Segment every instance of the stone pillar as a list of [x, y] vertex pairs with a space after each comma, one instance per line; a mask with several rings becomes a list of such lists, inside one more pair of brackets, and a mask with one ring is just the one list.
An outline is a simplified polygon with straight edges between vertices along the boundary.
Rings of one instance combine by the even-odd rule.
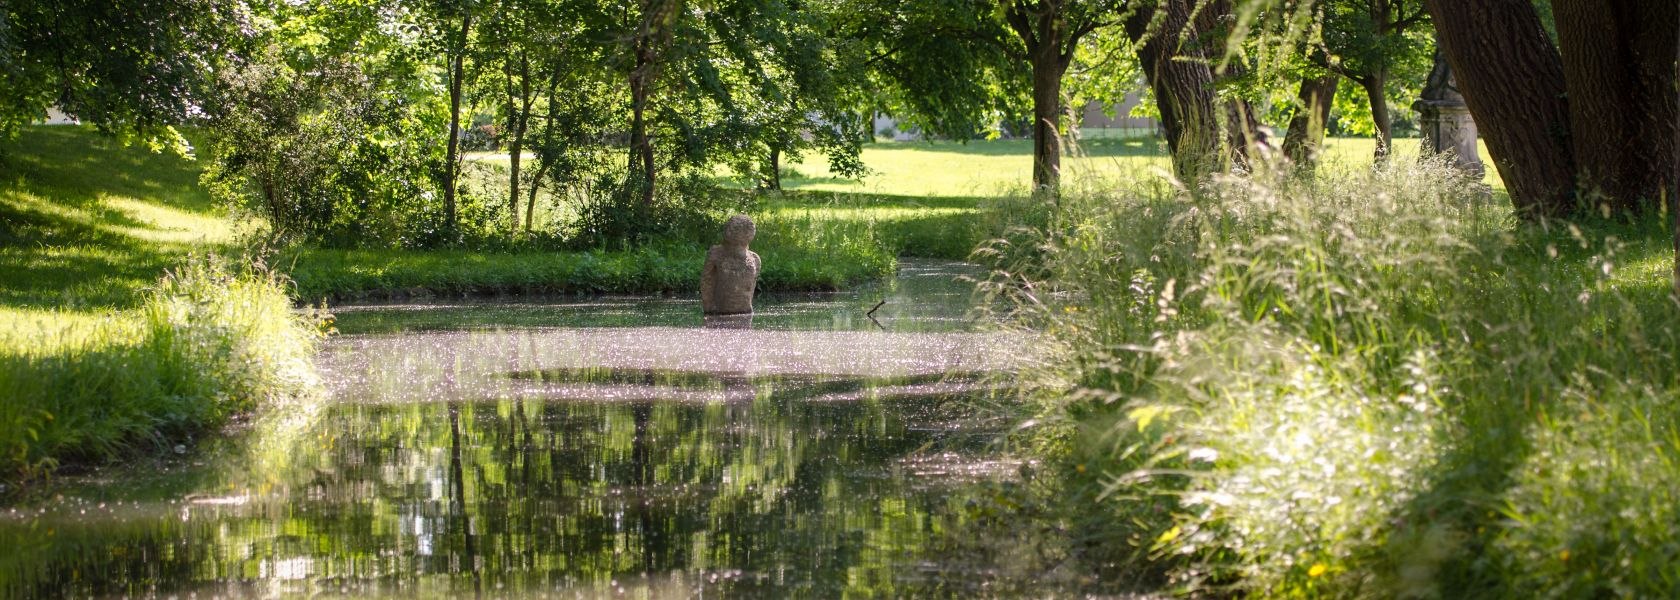
[[1434, 57], [1434, 65], [1420, 98], [1413, 106], [1420, 116], [1419, 122], [1424, 138], [1423, 147], [1426, 154], [1452, 153], [1455, 157], [1454, 165], [1479, 180], [1486, 173], [1477, 150], [1477, 128], [1463, 97], [1458, 88], [1449, 64], [1438, 47]]

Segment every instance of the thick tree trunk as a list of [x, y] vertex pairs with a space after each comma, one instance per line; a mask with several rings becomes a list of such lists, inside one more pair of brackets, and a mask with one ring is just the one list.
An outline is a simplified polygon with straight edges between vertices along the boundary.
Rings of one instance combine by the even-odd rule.
[[1022, 41], [1026, 51], [1026, 60], [1030, 63], [1034, 114], [1032, 133], [1034, 149], [1033, 186], [1035, 191], [1047, 191], [1053, 194], [1059, 187], [1061, 138], [1060, 126], [1062, 118], [1061, 91], [1062, 79], [1073, 57], [1078, 37], [1088, 30], [1070, 31], [1067, 18], [1068, 6], [1059, 0], [1040, 0], [1030, 3], [1023, 1], [1000, 3], [1006, 22]]
[[[1155, 95], [1162, 123], [1173, 158], [1175, 172], [1182, 181], [1193, 186], [1205, 176], [1224, 169], [1221, 140], [1223, 136], [1217, 112], [1212, 73], [1205, 62], [1200, 60], [1180, 60], [1179, 50], [1195, 48], [1194, 40], [1181, 40], [1192, 11], [1192, 0], [1161, 0], [1154, 10], [1137, 9], [1125, 24], [1127, 34], [1136, 45], [1139, 61]], [[1155, 11], [1165, 11], [1159, 23], [1151, 27]]]
[[1462, 92], [1519, 213], [1532, 217], [1564, 215], [1574, 210], [1574, 162], [1569, 140], [1569, 120], [1561, 61], [1529, 0], [1424, 0], [1436, 27], [1438, 39], [1456, 75]]
[[1680, 7], [1674, 0], [1557, 0], [1554, 5], [1568, 97], [1573, 150], [1577, 167], [1578, 185], [1583, 196], [1616, 211], [1655, 211], [1671, 176], [1668, 165], [1675, 161], [1674, 142], [1668, 133], [1676, 119], [1667, 54], [1677, 33], [1673, 24]]
[[1061, 134], [1059, 128], [1062, 115], [1061, 98], [1061, 86], [1065, 65], [1059, 60], [1059, 43], [1035, 51], [1032, 57], [1034, 124], [1033, 132], [1034, 152], [1033, 186], [1035, 190], [1055, 191], [1059, 187]]
[[1298, 95], [1299, 103], [1289, 123], [1283, 146], [1284, 154], [1299, 166], [1308, 167], [1315, 163], [1319, 149], [1322, 144], [1333, 100], [1341, 78], [1333, 73], [1321, 77], [1307, 78], [1302, 81]]
[[1386, 162], [1392, 151], [1392, 120], [1385, 92], [1386, 74], [1380, 71], [1367, 76], [1360, 84], [1366, 93], [1376, 131], [1376, 146], [1374, 154], [1374, 162], [1380, 164]]
[[444, 226], [446, 231], [454, 232], [457, 224], [456, 194], [460, 157], [459, 147], [460, 129], [460, 110], [464, 72], [464, 61], [471, 23], [471, 14], [462, 18], [458, 43], [451, 58], [449, 81], [450, 107], [450, 125], [446, 153], [444, 192]]

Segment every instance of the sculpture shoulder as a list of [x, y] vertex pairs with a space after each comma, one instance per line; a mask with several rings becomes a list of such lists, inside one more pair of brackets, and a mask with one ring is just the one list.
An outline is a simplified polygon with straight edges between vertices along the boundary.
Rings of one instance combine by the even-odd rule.
[[748, 254], [751, 265], [756, 269], [760, 267], [762, 263], [759, 255], [755, 252], [749, 250], [747, 253]]
[[715, 262], [720, 256], [723, 250], [723, 245], [713, 245], [707, 250], [706, 259], [707, 263]]

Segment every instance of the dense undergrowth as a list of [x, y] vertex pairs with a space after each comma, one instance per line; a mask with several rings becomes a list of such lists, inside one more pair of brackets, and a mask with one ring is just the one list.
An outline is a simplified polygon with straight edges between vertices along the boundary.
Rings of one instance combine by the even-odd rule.
[[[319, 330], [292, 305], [278, 281], [249, 267], [236, 271], [215, 261], [200, 259], [175, 268], [148, 292], [138, 308], [69, 324], [53, 323], [31, 327], [27, 316], [14, 316], [0, 339], [0, 441], [0, 481], [25, 481], [48, 474], [63, 464], [85, 464], [123, 457], [145, 449], [166, 449], [256, 408], [307, 397], [315, 387], [312, 358]], [[53, 319], [51, 313], [38, 313], [38, 319]]]
[[1017, 231], [989, 247], [1000, 268], [990, 288], [1051, 344], [1051, 358], [1020, 375], [1033, 415], [1023, 439], [1054, 459], [1073, 539], [1110, 580], [1198, 595], [1426, 597], [1673, 597], [1680, 589], [1680, 318], [1667, 276], [1671, 258], [1663, 221], [1519, 224], [1503, 198], [1486, 194], [1441, 165], [1400, 163], [1387, 168], [1300, 178], [1267, 174], [1221, 180], [1193, 196], [1162, 182], [1068, 196], [1048, 228]]

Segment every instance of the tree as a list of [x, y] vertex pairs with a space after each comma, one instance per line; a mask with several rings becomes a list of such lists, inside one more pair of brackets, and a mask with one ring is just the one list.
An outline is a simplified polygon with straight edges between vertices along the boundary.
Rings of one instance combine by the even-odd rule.
[[1323, 141], [1333, 102], [1341, 77], [1335, 74], [1303, 76], [1297, 96], [1298, 103], [1288, 124], [1282, 149], [1285, 155], [1298, 165], [1309, 166], [1314, 163]]
[[1553, 5], [1562, 53], [1563, 74], [1567, 98], [1572, 148], [1578, 177], [1576, 184], [1591, 204], [1608, 203], [1615, 211], [1657, 211], [1661, 200], [1675, 188], [1670, 166], [1679, 160], [1673, 136], [1657, 134], [1674, 129], [1680, 110], [1672, 91], [1673, 81], [1671, 50], [1680, 34], [1674, 23], [1680, 18], [1680, 4], [1670, 0], [1556, 0]]
[[1139, 6], [1127, 17], [1125, 26], [1156, 100], [1177, 176], [1183, 181], [1193, 184], [1207, 174], [1224, 169], [1226, 165], [1222, 127], [1219, 121], [1213, 73], [1202, 50], [1198, 29], [1191, 24], [1195, 8], [1193, 0], [1159, 0], [1152, 6]]
[[0, 6], [0, 136], [14, 135], [20, 127], [44, 118], [50, 106], [100, 127], [103, 131], [154, 137], [165, 133], [164, 128], [187, 121], [213, 84], [214, 76], [246, 43], [236, 31], [247, 17], [239, 3], [225, 0], [9, 0]]
[[1574, 209], [1574, 160], [1569, 138], [1570, 126], [1561, 58], [1552, 44], [1529, 0], [1490, 0], [1466, 3], [1456, 0], [1425, 0], [1441, 45], [1502, 178], [1519, 213], [1532, 217], [1563, 215]]
[[1064, 110], [1062, 104], [1062, 81], [1083, 37], [1099, 28], [1117, 23], [1120, 0], [999, 0], [999, 9], [1008, 27], [1020, 40], [1022, 49], [1013, 53], [1031, 66], [1034, 154], [1033, 185], [1035, 190], [1055, 190], [1060, 184], [1060, 140]]
[[1311, 54], [1318, 66], [1343, 77], [1359, 86], [1366, 95], [1377, 139], [1375, 161], [1384, 161], [1392, 151], [1392, 117], [1388, 103], [1389, 84], [1397, 68], [1410, 67], [1401, 79], [1410, 82], [1421, 81], [1419, 67], [1433, 49], [1424, 35], [1412, 35], [1428, 23], [1428, 14], [1417, 0], [1333, 0], [1325, 3], [1323, 31], [1323, 52]]

